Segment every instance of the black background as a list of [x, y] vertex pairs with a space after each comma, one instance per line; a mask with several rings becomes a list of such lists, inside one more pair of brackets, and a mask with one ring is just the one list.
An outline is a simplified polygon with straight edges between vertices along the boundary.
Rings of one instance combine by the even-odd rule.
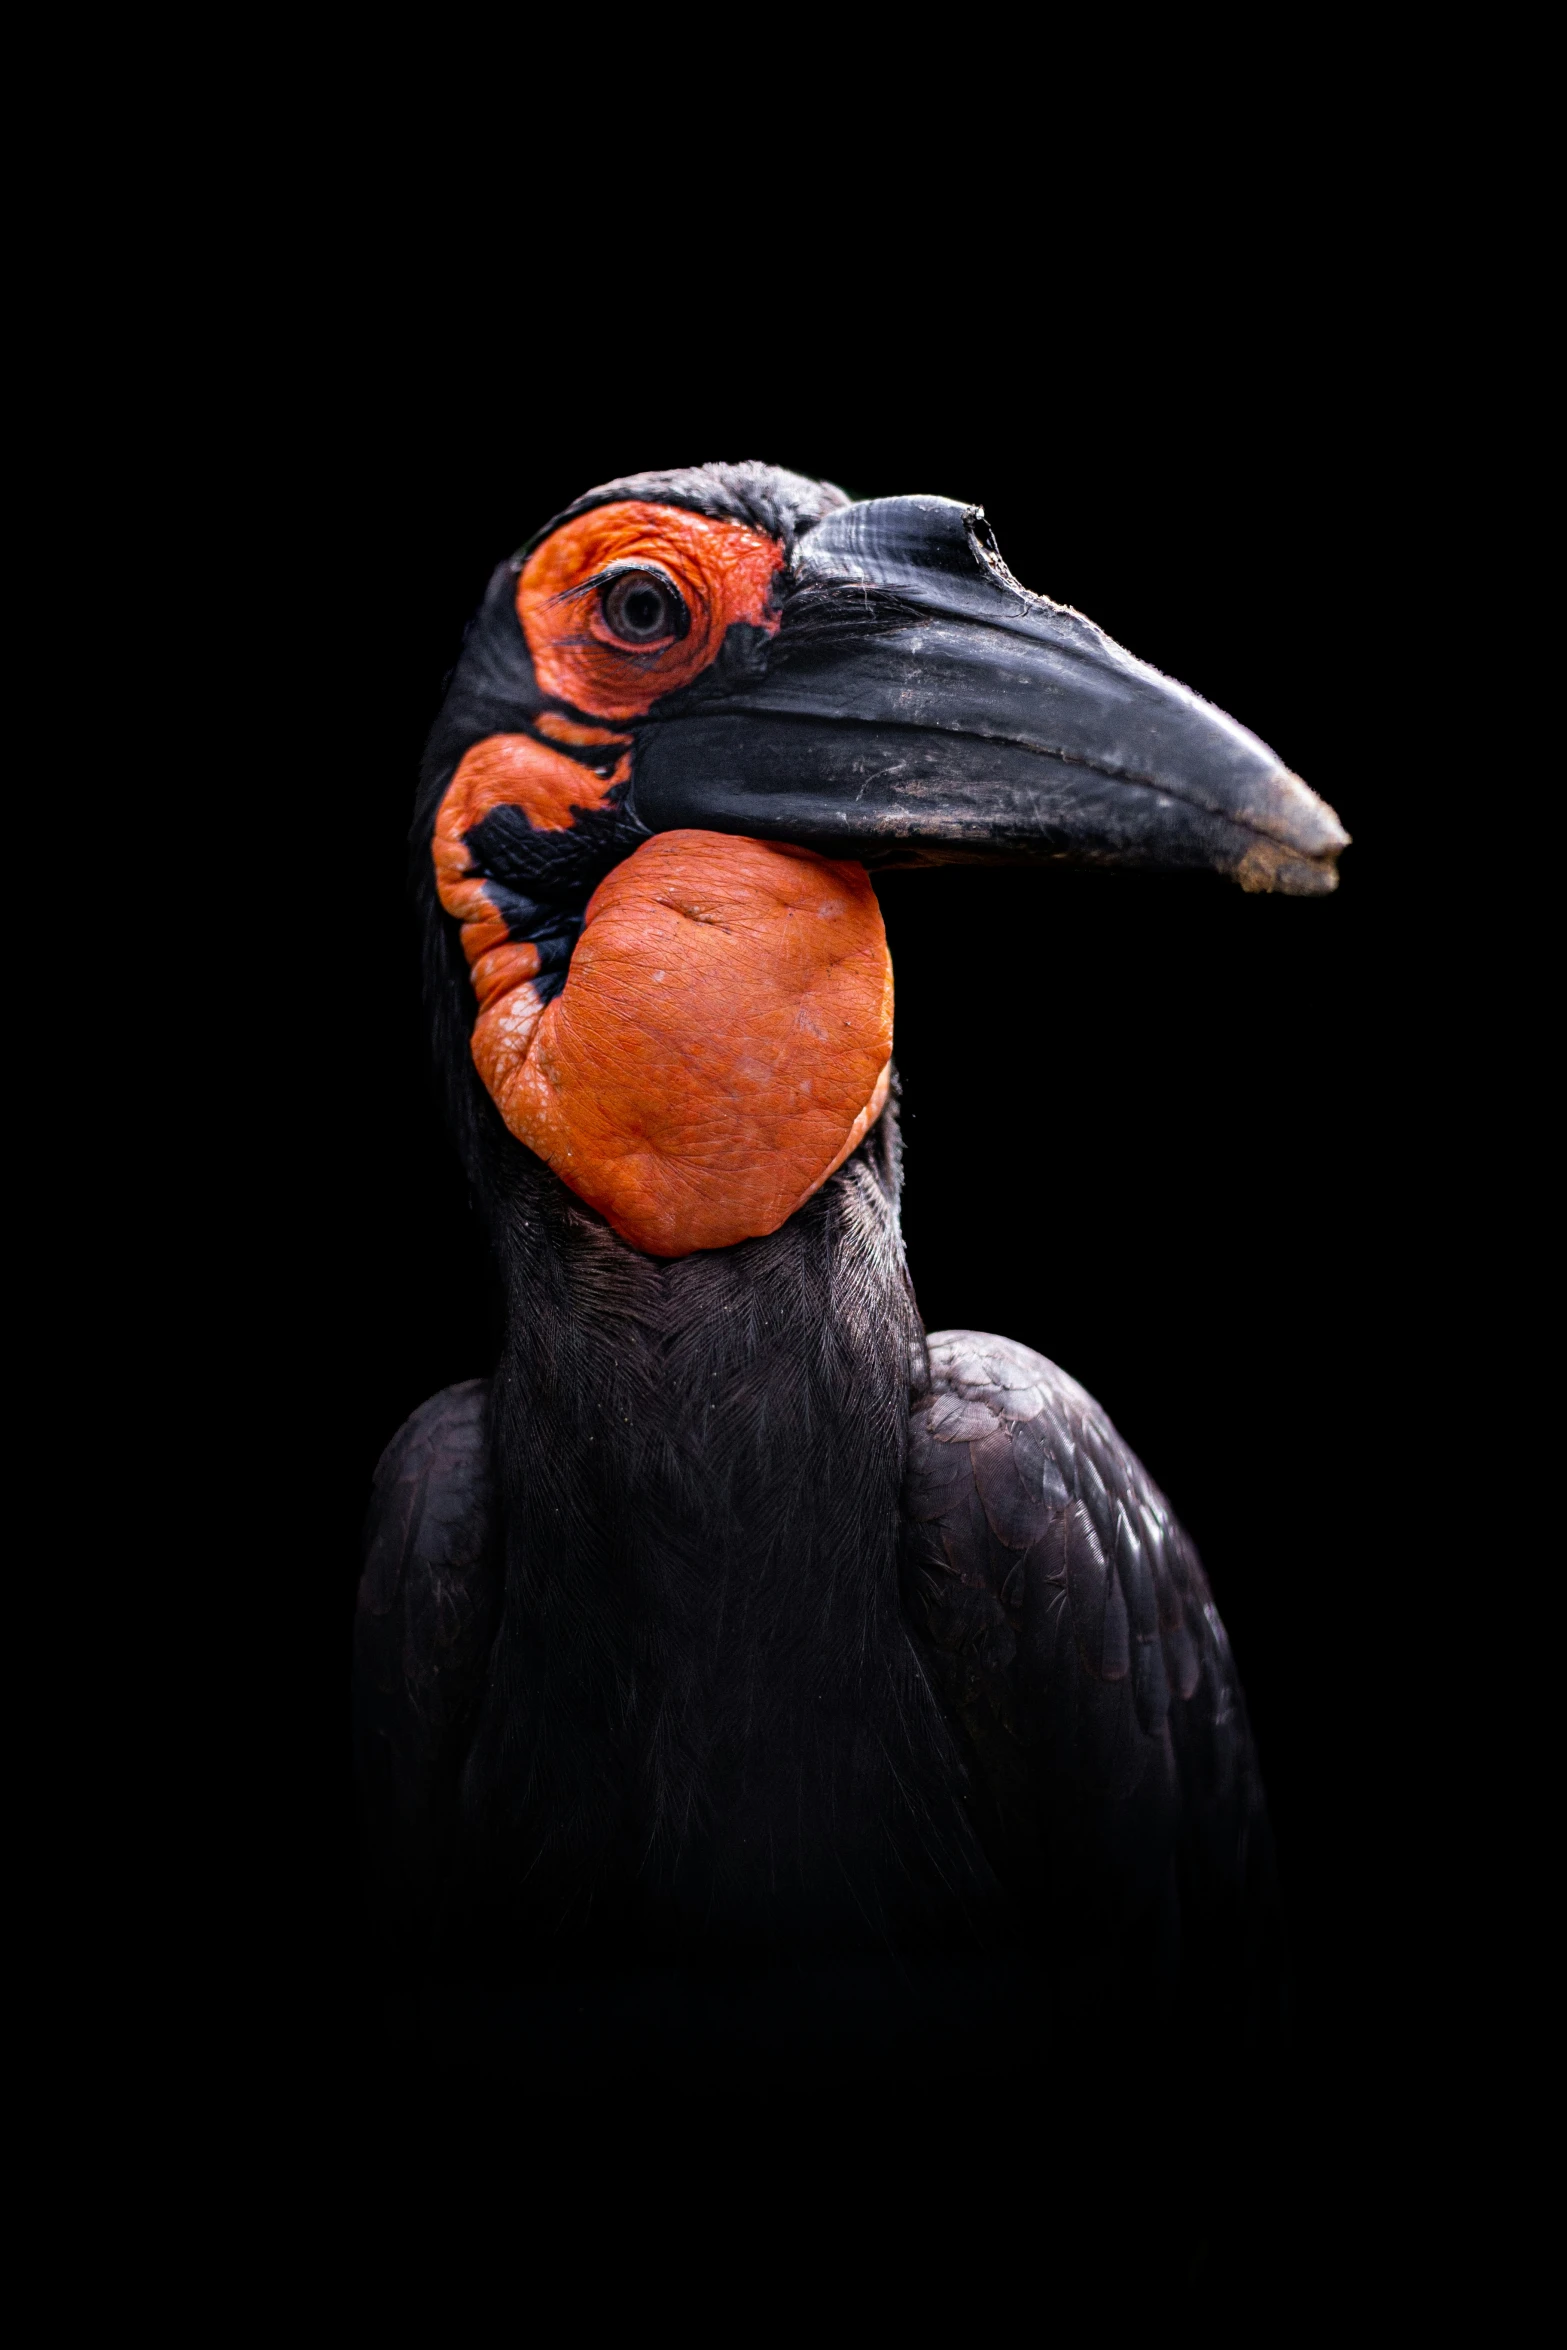
[[1343, 223], [1282, 250], [1213, 244], [1194, 292], [1175, 273], [1066, 339], [1018, 293], [977, 303], [911, 269], [829, 299], [809, 283], [670, 315], [641, 280], [615, 333], [586, 333], [545, 304], [526, 332], [465, 313], [432, 334], [412, 284], [346, 294], [278, 380], [287, 461], [254, 516], [253, 738], [281, 824], [264, 830], [275, 871], [251, 1146], [266, 1175], [253, 1256], [263, 1390], [239, 1440], [260, 1526], [285, 1528], [287, 1606], [267, 1693], [265, 1862], [249, 1912], [332, 2048], [351, 2035], [366, 1962], [357, 1924], [347, 1735], [349, 1630], [361, 1517], [379, 1448], [430, 1391], [489, 1368], [496, 1342], [489, 1276], [427, 1073], [406, 882], [406, 829], [422, 737], [489, 569], [581, 488], [625, 470], [715, 457], [765, 457], [869, 495], [928, 489], [983, 502], [1011, 569], [1243, 720], [1336, 808], [1355, 840], [1329, 902], [1250, 898], [1220, 881], [1056, 872], [895, 875], [881, 885], [896, 971], [909, 1257], [927, 1325], [995, 1328], [1054, 1357], [1100, 1399], [1196, 1536], [1239, 1657], [1275, 1818], [1299, 1973], [1302, 2048], [1359, 2087], [1403, 2076], [1450, 1952], [1456, 1897], [1432, 1876], [1473, 1834], [1413, 1659], [1444, 1564], [1408, 1495], [1407, 1429], [1431, 1345], [1429, 1226], [1440, 1196], [1429, 1073], [1444, 1015], [1407, 823], [1420, 680], [1406, 621], [1425, 563], [1398, 486], [1412, 449], [1407, 380]]

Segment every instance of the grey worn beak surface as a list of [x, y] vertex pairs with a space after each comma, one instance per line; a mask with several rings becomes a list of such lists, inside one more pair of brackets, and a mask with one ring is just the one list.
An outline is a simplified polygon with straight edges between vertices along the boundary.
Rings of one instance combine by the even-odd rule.
[[1080, 614], [1023, 590], [1002, 563], [980, 509], [933, 497], [871, 500], [833, 513], [801, 539], [775, 636], [744, 631], [697, 686], [656, 706], [637, 730], [635, 811], [655, 831], [685, 824], [785, 840], [877, 866], [963, 861], [1047, 861], [1221, 871], [1249, 890], [1313, 896], [1332, 891], [1348, 836], [1330, 809], [1249, 730], [1117, 645]]

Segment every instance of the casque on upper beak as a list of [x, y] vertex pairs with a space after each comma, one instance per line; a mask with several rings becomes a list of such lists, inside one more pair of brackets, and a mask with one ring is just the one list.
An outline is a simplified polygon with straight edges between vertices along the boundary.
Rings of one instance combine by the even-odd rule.
[[1082, 615], [1021, 589], [1003, 564], [980, 509], [935, 497], [898, 497], [845, 506], [800, 539], [775, 635], [738, 627], [698, 684], [657, 704], [636, 730], [635, 813], [654, 831], [685, 825], [783, 840], [878, 867], [963, 860], [1071, 862], [1219, 870], [1251, 889], [1310, 895], [1332, 891], [1348, 836], [1334, 814], [1253, 733], [1115, 644]]

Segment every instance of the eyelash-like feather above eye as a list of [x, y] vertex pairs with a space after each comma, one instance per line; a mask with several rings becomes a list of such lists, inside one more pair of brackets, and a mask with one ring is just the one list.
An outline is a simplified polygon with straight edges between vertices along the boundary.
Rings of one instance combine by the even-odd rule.
[[780, 621], [772, 595], [784, 548], [751, 528], [679, 509], [627, 503], [597, 508], [568, 522], [532, 550], [520, 575], [515, 602], [542, 695], [586, 719], [612, 724], [642, 715], [664, 694], [683, 688], [711, 662], [736, 619], [775, 634]]
[[558, 592], [549, 601], [555, 605], [578, 603], [597, 595], [601, 623], [617, 641], [640, 649], [685, 638], [690, 626], [690, 613], [680, 589], [662, 568], [629, 562], [606, 568]]

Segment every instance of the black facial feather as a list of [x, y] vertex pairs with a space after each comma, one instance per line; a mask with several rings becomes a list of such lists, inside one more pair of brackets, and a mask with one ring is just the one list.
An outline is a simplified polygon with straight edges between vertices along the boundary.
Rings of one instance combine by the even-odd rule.
[[786, 590], [782, 600], [780, 629], [773, 641], [770, 666], [780, 666], [794, 659], [808, 659], [813, 652], [834, 650], [840, 643], [916, 626], [929, 618], [924, 606], [876, 584], [810, 580]]
[[849, 503], [847, 495], [833, 484], [813, 481], [783, 469], [753, 461], [736, 463], [712, 462], [698, 466], [646, 472], [620, 477], [588, 491], [564, 509], [527, 543], [526, 554], [565, 522], [604, 504], [636, 500], [675, 506], [756, 529], [781, 542], [791, 557], [799, 534], [817, 520]]
[[[476, 1007], [458, 923], [439, 904], [430, 848], [438, 808], [466, 751], [489, 735], [530, 732], [543, 700], [515, 603], [520, 558], [496, 566], [479, 610], [470, 624], [444, 700], [425, 747], [410, 837], [410, 886], [420, 930], [425, 1004], [443, 1106], [471, 1184], [479, 1182], [479, 1133], [500, 1119], [473, 1066], [469, 1049]], [[532, 939], [542, 949], [538, 991], [545, 1000], [559, 991], [588, 898], [603, 876], [648, 835], [625, 806], [626, 786], [614, 786], [600, 808], [586, 805], [568, 831], [533, 828], [520, 809], [496, 809], [475, 831], [477, 862], [515, 902], [506, 910], [512, 936]], [[603, 747], [582, 758], [584, 803], [598, 800], [603, 788], [593, 770]], [[529, 928], [529, 907], [540, 908], [548, 919], [542, 929]], [[550, 746], [571, 757], [572, 746]]]

